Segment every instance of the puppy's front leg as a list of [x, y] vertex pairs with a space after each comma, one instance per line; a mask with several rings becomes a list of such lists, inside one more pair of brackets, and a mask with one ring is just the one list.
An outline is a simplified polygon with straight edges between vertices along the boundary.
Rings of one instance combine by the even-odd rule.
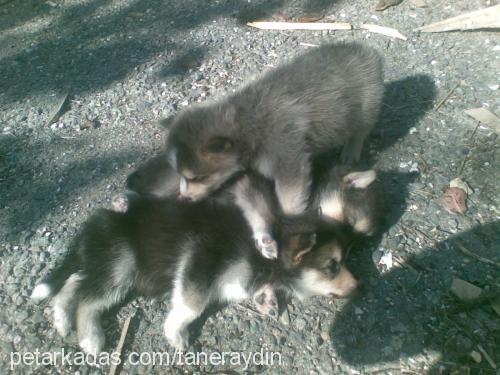
[[280, 167], [276, 168], [275, 173], [275, 188], [277, 197], [282, 210], [285, 215], [297, 215], [302, 213], [306, 210], [309, 198], [310, 182], [310, 166], [309, 162], [304, 160], [305, 161], [294, 163], [281, 163]]
[[245, 218], [251, 228], [256, 247], [264, 257], [271, 259], [277, 258], [278, 254], [278, 248], [277, 243], [272, 235], [272, 227], [274, 223], [275, 201], [272, 190], [265, 178], [251, 174], [245, 176], [236, 184], [234, 192], [236, 204], [240, 207]]

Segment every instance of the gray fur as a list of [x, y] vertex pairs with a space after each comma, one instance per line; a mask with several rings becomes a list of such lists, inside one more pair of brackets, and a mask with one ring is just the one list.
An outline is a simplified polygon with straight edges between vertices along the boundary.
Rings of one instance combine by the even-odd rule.
[[[175, 154], [176, 168], [183, 176], [187, 170], [191, 176], [212, 176], [223, 170], [235, 171], [251, 168], [274, 180], [278, 199], [284, 212], [288, 214], [296, 214], [304, 211], [309, 197], [310, 157], [326, 150], [343, 146], [342, 158], [345, 163], [358, 161], [364, 140], [378, 119], [383, 91], [382, 63], [379, 55], [372, 49], [355, 43], [325, 44], [300, 56], [250, 83], [235, 93], [215, 103], [207, 103], [189, 108], [174, 119], [167, 143], [167, 151], [170, 155]], [[221, 184], [210, 179], [210, 184]]]

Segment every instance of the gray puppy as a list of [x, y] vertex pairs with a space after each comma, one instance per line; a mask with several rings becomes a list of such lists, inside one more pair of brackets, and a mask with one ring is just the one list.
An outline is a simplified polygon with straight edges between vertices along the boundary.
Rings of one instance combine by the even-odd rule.
[[351, 163], [359, 160], [364, 140], [378, 118], [384, 88], [381, 59], [373, 49], [354, 43], [326, 44], [305, 53], [247, 85], [235, 93], [216, 102], [193, 106], [182, 112], [173, 119], [167, 140], [166, 153], [169, 162], [181, 176], [179, 193], [184, 197], [193, 200], [200, 200], [218, 188], [236, 173], [248, 169], [256, 171], [273, 180], [277, 198], [283, 212], [289, 216], [305, 212], [310, 195], [310, 160], [312, 156], [342, 145], [342, 162]]

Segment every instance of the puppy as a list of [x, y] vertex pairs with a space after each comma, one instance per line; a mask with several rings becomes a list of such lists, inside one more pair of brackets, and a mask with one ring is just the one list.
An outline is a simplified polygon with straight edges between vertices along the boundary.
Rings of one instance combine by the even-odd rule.
[[370, 236], [375, 234], [381, 222], [383, 209], [383, 197], [378, 186], [375, 182], [377, 176], [375, 170], [355, 171], [349, 166], [342, 165], [334, 167], [320, 177], [313, 199], [312, 207], [318, 210], [320, 217], [327, 222], [341, 223], [346, 224], [355, 232], [362, 235]]
[[[256, 247], [264, 257], [272, 259], [278, 256], [278, 248], [273, 233], [273, 229], [276, 217], [279, 212], [279, 205], [276, 199], [272, 185], [269, 180], [256, 173], [250, 171], [245, 174], [241, 173], [235, 175], [210, 195], [210, 199], [214, 200], [221, 204], [236, 204], [240, 209], [252, 231]], [[138, 194], [142, 196], [150, 196], [158, 198], [182, 198], [179, 189], [182, 180], [180, 176], [170, 165], [164, 155], [160, 154], [150, 159], [142, 165], [134, 172], [128, 176], [126, 184], [129, 194]], [[127, 197], [120, 196], [112, 202], [115, 211], [125, 211], [127, 206]]]
[[283, 290], [304, 298], [314, 295], [348, 296], [356, 287], [357, 281], [341, 263], [340, 253], [337, 247], [323, 247], [314, 251], [315, 236], [309, 230], [289, 233], [286, 227], [278, 232], [280, 247], [293, 257], [299, 252], [303, 261], [294, 263], [293, 267], [283, 267], [279, 261], [269, 261], [253, 250], [251, 231], [237, 208], [212, 201], [190, 203], [167, 199], [140, 198], [130, 200], [127, 212], [100, 210], [87, 221], [81, 232], [74, 240], [66, 256], [45, 280], [34, 289], [31, 299], [40, 300], [53, 295], [53, 308], [54, 326], [63, 337], [67, 334], [75, 317], [80, 347], [87, 353], [97, 354], [103, 350], [105, 339], [100, 321], [102, 313], [121, 302], [131, 293], [154, 297], [170, 296], [171, 308], [164, 323], [164, 335], [174, 348], [185, 349], [188, 342], [188, 325], [198, 317], [210, 303], [222, 301], [227, 302], [240, 301], [254, 295], [255, 303], [271, 316], [277, 316], [277, 305], [274, 290]]
[[180, 194], [192, 200], [199, 200], [218, 188], [235, 173], [249, 169], [256, 171], [273, 181], [278, 201], [284, 213], [288, 215], [302, 214], [305, 210], [309, 199], [311, 157], [333, 148], [343, 146], [342, 162], [352, 163], [359, 160], [364, 140], [377, 120], [380, 110], [383, 91], [382, 63], [377, 53], [368, 47], [354, 43], [338, 43], [320, 46], [271, 71], [231, 95], [216, 102], [193, 106], [182, 112], [172, 120], [166, 144], [166, 154], [170, 163], [181, 176]]
[[[354, 231], [364, 235], [370, 235], [374, 234], [380, 221], [383, 203], [381, 194], [375, 182], [377, 173], [373, 170], [355, 171], [350, 166], [340, 165], [320, 173], [312, 188], [310, 207], [312, 211], [318, 211], [321, 217], [328, 222], [348, 224]], [[278, 254], [277, 245], [273, 238], [273, 230], [276, 218], [282, 215], [270, 182], [252, 171], [237, 179], [232, 179], [233, 184], [228, 184], [211, 194], [211, 198], [236, 204], [241, 210], [251, 228], [257, 249], [267, 258], [275, 258]], [[172, 168], [163, 155], [158, 155], [145, 163], [127, 178], [127, 188], [131, 191], [143, 195], [150, 195], [161, 198], [179, 196], [179, 184], [182, 179], [180, 175]]]

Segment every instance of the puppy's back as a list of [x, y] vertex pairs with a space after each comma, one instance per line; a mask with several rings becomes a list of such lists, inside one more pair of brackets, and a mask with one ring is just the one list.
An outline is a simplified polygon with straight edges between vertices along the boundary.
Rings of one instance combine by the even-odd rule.
[[[296, 131], [307, 133], [307, 140], [310, 148], [323, 150], [342, 145], [350, 134], [362, 129], [364, 133], [372, 127], [378, 116], [383, 90], [382, 59], [374, 49], [357, 43], [337, 43], [323, 45], [307, 52], [261, 77], [247, 86], [230, 100], [240, 108], [245, 108], [260, 120], [255, 121], [276, 133], [281, 127], [285, 135], [295, 132], [294, 136], [300, 136]], [[295, 129], [290, 129], [291, 122], [296, 124]]]

